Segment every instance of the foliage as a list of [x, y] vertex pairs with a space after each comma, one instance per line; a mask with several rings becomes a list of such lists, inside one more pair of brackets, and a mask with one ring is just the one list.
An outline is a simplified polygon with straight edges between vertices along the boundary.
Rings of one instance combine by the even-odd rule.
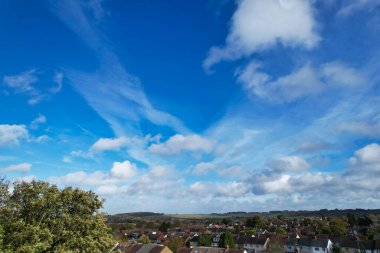
[[365, 217], [358, 217], [357, 220], [357, 225], [367, 227], [372, 225], [373, 224], [373, 220], [368, 216], [363, 216]]
[[342, 253], [342, 248], [339, 246], [334, 244], [334, 245], [332, 249], [332, 253]]
[[286, 234], [286, 230], [280, 227], [276, 229], [276, 233], [284, 235], [282, 234]]
[[331, 232], [336, 234], [340, 234], [342, 235], [347, 233], [347, 222], [344, 220], [340, 218], [334, 218], [330, 223]]
[[269, 252], [274, 253], [284, 252], [284, 246], [283, 242], [280, 239], [274, 238], [270, 240], [269, 245]]
[[243, 235], [256, 235], [256, 230], [252, 229], [253, 230], [246, 230], [240, 231], [240, 234]]
[[150, 240], [148, 236], [143, 234], [143, 236], [142, 234], [138, 240], [139, 243], [145, 244], [149, 244], [150, 242]]
[[278, 215], [276, 216], [278, 220], [283, 221], [287, 220], [286, 219], [285, 215], [279, 214], [281, 215]]
[[331, 234], [331, 228], [329, 226], [325, 225], [321, 227], [321, 232], [324, 234]]
[[115, 244], [109, 233], [109, 229], [105, 224], [105, 217], [99, 211], [103, 203], [96, 194], [90, 191], [85, 191], [68, 187], [61, 190], [54, 185], [50, 185], [45, 182], [38, 182], [34, 181], [30, 183], [22, 182], [14, 183], [14, 188], [12, 192], [9, 191], [9, 186], [2, 181], [1, 185], [0, 220], [3, 231], [3, 251], [8, 252], [102, 252], [110, 250]]
[[223, 224], [227, 225], [231, 223], [232, 222], [231, 218], [223, 218], [221, 222]]
[[264, 228], [265, 226], [265, 222], [261, 217], [261, 216], [256, 215], [251, 218], [247, 218], [246, 222], [246, 226], [249, 227], [260, 228]]
[[211, 237], [210, 235], [202, 234], [201, 236], [200, 234], [199, 240], [198, 242], [200, 246], [207, 246], [207, 247], [211, 246]]
[[159, 228], [159, 231], [166, 233], [169, 228], [171, 227], [171, 223], [169, 222], [164, 222], [166, 221], [162, 222]]
[[222, 234], [220, 242], [220, 246], [225, 248], [229, 247], [230, 248], [235, 248], [235, 243], [233, 239], [232, 235], [230, 231], [227, 231], [223, 234]]
[[178, 249], [179, 249], [185, 246], [184, 242], [181, 238], [177, 237], [172, 238], [169, 242], [168, 242], [166, 246], [168, 246], [170, 250], [174, 253], [176, 253]]

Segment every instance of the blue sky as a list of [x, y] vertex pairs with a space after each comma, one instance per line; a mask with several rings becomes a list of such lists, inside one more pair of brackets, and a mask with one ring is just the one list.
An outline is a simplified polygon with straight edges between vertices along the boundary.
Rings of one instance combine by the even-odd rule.
[[377, 0], [304, 0], [144, 1], [99, 0], [61, 1], [36, 1], [6, 0], [0, 2], [0, 173], [10, 180], [45, 180], [61, 186], [74, 186], [93, 190], [105, 199], [105, 211], [111, 213], [138, 211], [153, 211], [171, 213], [206, 213], [210, 212], [287, 210], [333, 208], [379, 208], [380, 194], [380, 86], [380, 6]]

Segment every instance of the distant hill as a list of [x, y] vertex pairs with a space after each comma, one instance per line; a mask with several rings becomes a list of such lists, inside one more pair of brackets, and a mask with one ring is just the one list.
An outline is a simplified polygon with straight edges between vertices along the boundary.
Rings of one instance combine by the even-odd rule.
[[368, 214], [380, 215], [380, 209], [334, 209], [330, 210], [326, 209], [319, 210], [301, 210], [297, 211], [283, 210], [278, 210], [266, 212], [246, 212], [242, 211], [222, 213], [200, 214], [169, 214], [150, 212], [138, 212], [124, 213], [112, 215], [107, 216], [109, 221], [116, 221], [120, 222], [124, 220], [136, 218], [145, 219], [143, 218], [154, 219], [156, 218], [161, 219], [180, 219], [184, 220], [191, 219], [221, 219], [227, 217], [240, 218], [251, 217], [255, 215], [258, 215], [266, 217], [272, 217], [280, 215], [287, 217], [294, 217], [331, 216], [344, 216], [349, 213], [353, 214], [357, 216], [370, 215]]

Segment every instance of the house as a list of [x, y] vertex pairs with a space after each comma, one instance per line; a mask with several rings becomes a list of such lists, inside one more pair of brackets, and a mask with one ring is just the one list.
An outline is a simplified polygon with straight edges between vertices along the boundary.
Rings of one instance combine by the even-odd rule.
[[154, 244], [134, 244], [122, 252], [129, 253], [174, 253], [166, 246]]
[[219, 234], [213, 234], [211, 237], [211, 247], [219, 247], [221, 238], [221, 235]]
[[332, 251], [332, 246], [333, 248], [332, 242], [328, 239], [315, 239], [307, 238], [303, 237], [305, 238], [300, 238], [298, 241], [298, 248], [299, 252], [304, 253], [331, 253]]
[[332, 242], [328, 239], [320, 239], [304, 237], [302, 238], [292, 238], [288, 239], [284, 246], [284, 249], [286, 253], [293, 253], [297, 252], [304, 253], [331, 253], [332, 251], [333, 246]]
[[243, 249], [247, 250], [248, 253], [260, 253], [267, 250], [268, 248], [269, 238], [263, 237], [263, 236], [258, 238], [254, 236], [248, 236], [250, 235], [246, 236], [240, 236], [236, 242], [239, 248], [243, 248]]
[[288, 239], [284, 246], [284, 251], [287, 253], [293, 253], [298, 252], [298, 238], [292, 238]]
[[336, 245], [338, 245], [342, 248], [342, 252], [345, 253], [354, 253], [358, 252], [363, 253], [379, 253], [380, 251], [380, 240], [342, 240]]
[[168, 236], [162, 233], [153, 232], [148, 234], [149, 239], [152, 243], [159, 244], [163, 244], [164, 241], [167, 237]]
[[247, 251], [243, 249], [232, 249], [226, 248], [228, 249], [223, 248], [209, 247], [195, 247], [191, 248], [182, 248], [177, 251], [177, 253], [247, 253]]
[[198, 247], [199, 245], [199, 238], [201, 238], [197, 235], [194, 235], [188, 242], [188, 246], [191, 247]]

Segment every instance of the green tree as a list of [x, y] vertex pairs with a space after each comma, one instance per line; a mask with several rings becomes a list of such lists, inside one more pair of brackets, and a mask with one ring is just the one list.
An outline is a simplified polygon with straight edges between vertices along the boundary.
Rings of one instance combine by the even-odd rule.
[[332, 249], [332, 253], [342, 253], [342, 248], [339, 246], [334, 244]]
[[32, 183], [20, 182], [14, 183], [14, 188], [12, 192], [8, 191], [8, 185], [2, 182], [2, 189], [0, 207], [0, 220], [3, 231], [3, 252], [102, 252], [109, 251], [115, 244], [109, 232], [109, 228], [105, 224], [105, 216], [99, 211], [103, 203], [95, 193], [69, 187], [62, 189], [44, 182], [33, 181]]
[[170, 250], [174, 253], [176, 253], [178, 249], [179, 249], [185, 246], [184, 242], [181, 238], [177, 237], [172, 238], [169, 242], [168, 242], [166, 246], [168, 246]]
[[149, 244], [150, 242], [150, 240], [148, 236], [144, 234], [140, 236], [138, 240], [139, 243], [145, 244]]
[[321, 233], [324, 234], [330, 234], [331, 232], [331, 228], [329, 226], [325, 225], [321, 227]]
[[284, 252], [284, 244], [280, 239], [274, 238], [269, 241], [269, 252], [274, 253], [280, 253]]
[[249, 227], [260, 228], [264, 228], [265, 226], [265, 221], [260, 217], [262, 216], [256, 215], [251, 218], [247, 218], [246, 222], [246, 226]]
[[171, 223], [169, 222], [164, 222], [166, 221], [162, 222], [160, 226], [159, 227], [159, 231], [166, 233], [171, 226]]
[[368, 216], [363, 216], [365, 217], [358, 217], [357, 222], [358, 225], [361, 226], [371, 226], [373, 223], [372, 219]]
[[286, 234], [286, 230], [280, 227], [276, 229], [276, 233], [284, 235], [282, 234]]
[[232, 222], [231, 218], [223, 218], [221, 222], [223, 224], [227, 225], [231, 223]]
[[223, 234], [222, 234], [220, 242], [220, 246], [225, 248], [229, 247], [230, 248], [235, 248], [235, 243], [233, 239], [232, 235], [230, 231], [227, 231]]
[[210, 235], [202, 234], [201, 236], [200, 234], [199, 240], [198, 242], [200, 246], [207, 246], [207, 247], [211, 246], [211, 237]]
[[345, 220], [338, 218], [334, 218], [330, 223], [331, 232], [336, 234], [340, 234], [342, 235], [347, 233], [347, 224]]

